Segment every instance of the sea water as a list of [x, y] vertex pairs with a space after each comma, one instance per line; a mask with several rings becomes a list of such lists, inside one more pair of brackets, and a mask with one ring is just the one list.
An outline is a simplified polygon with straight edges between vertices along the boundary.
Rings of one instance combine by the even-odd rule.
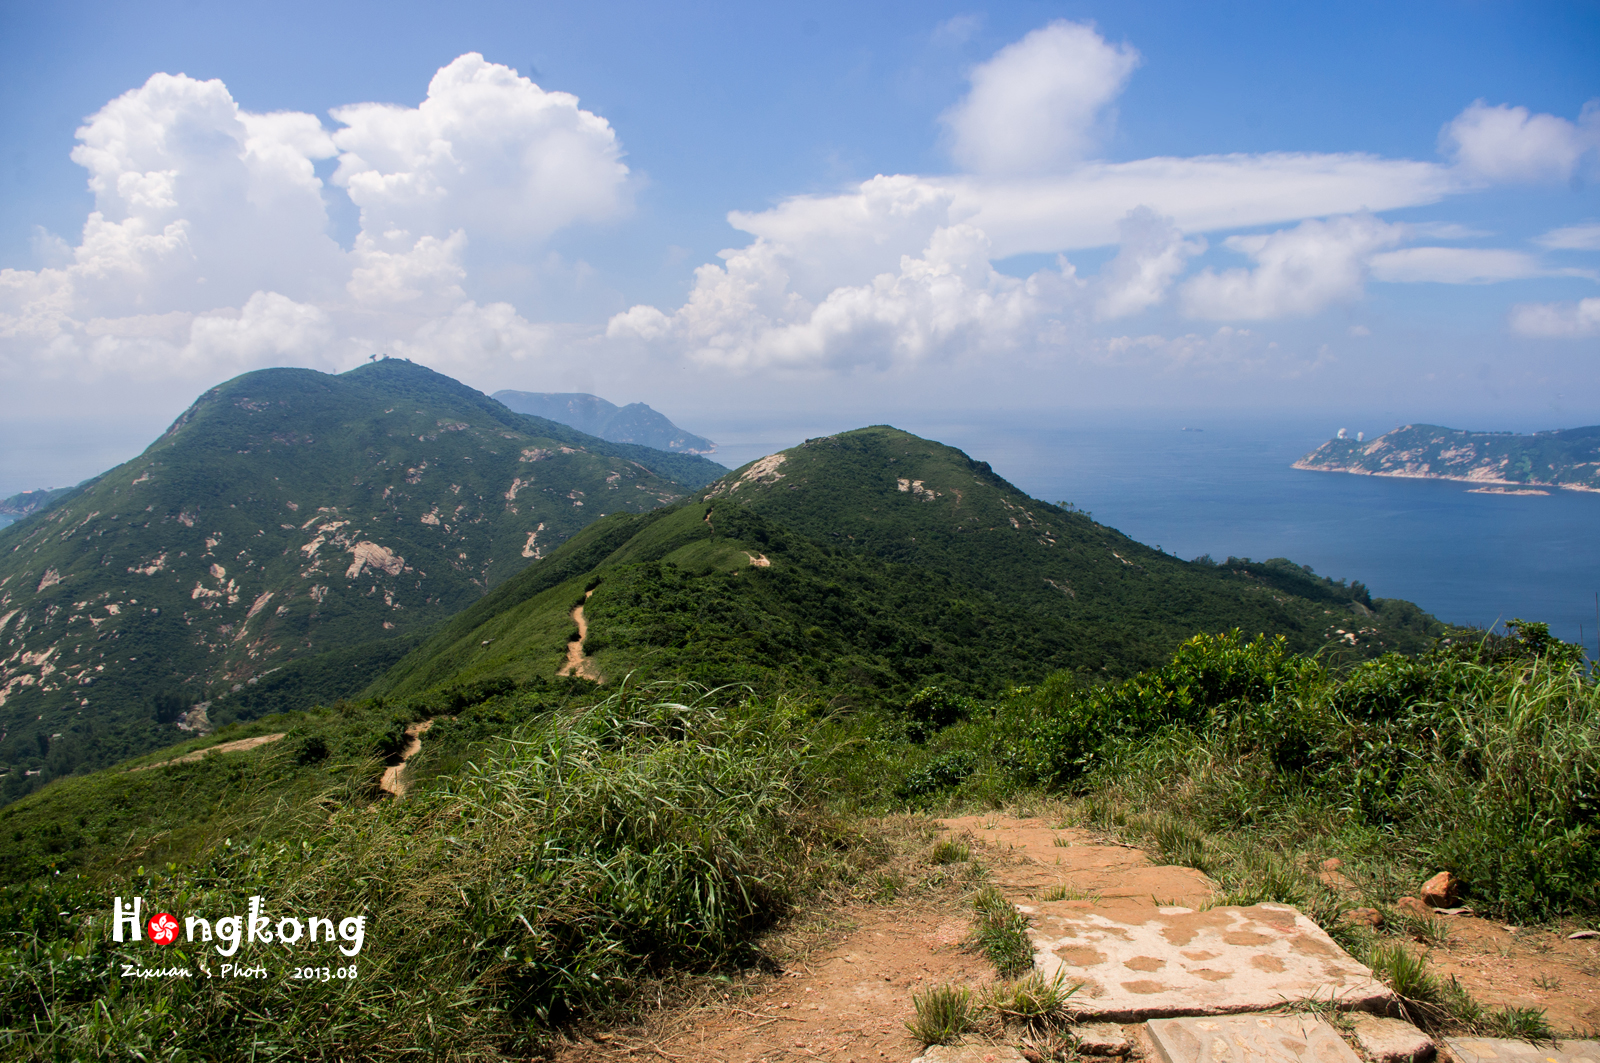
[[[962, 449], [1035, 498], [1073, 504], [1140, 542], [1183, 558], [1288, 558], [1326, 576], [1365, 583], [1375, 597], [1407, 598], [1445, 621], [1487, 628], [1514, 618], [1544, 621], [1563, 639], [1585, 642], [1593, 656], [1600, 635], [1595, 594], [1600, 590], [1600, 494], [1553, 490], [1547, 497], [1471, 493], [1467, 483], [1297, 471], [1291, 464], [1331, 437], [1342, 425], [1313, 418], [1282, 419], [1193, 415], [1032, 415], [1008, 417], [901, 416], [896, 426]], [[724, 424], [728, 440], [713, 457], [730, 467], [801, 441], [770, 421], [767, 426]]]

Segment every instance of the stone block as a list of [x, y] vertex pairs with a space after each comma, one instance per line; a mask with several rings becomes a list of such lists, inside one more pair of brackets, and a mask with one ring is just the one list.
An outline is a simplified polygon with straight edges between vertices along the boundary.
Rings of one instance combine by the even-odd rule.
[[1087, 1023], [1075, 1026], [1072, 1031], [1077, 1040], [1077, 1047], [1081, 1054], [1095, 1056], [1126, 1056], [1132, 1052], [1132, 1041], [1122, 1026], [1115, 1023]]
[[1436, 1047], [1431, 1038], [1409, 1022], [1367, 1014], [1358, 1014], [1351, 1017], [1354, 1038], [1361, 1053], [1373, 1063], [1425, 1063], [1436, 1056]]
[[1359, 1058], [1327, 1022], [1306, 1014], [1241, 1014], [1208, 1018], [1190, 1017], [1151, 1020], [1147, 1025], [1163, 1063], [1360, 1063]]
[[928, 1046], [923, 1055], [913, 1059], [911, 1063], [1027, 1063], [1025, 1057], [1014, 1048], [1007, 1046], [964, 1045], [946, 1046]]

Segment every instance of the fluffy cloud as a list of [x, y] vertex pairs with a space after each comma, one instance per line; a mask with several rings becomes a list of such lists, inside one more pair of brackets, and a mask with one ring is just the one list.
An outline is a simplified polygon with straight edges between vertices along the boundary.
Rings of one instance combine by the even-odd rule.
[[461, 228], [481, 239], [539, 240], [576, 221], [611, 219], [625, 209], [628, 168], [620, 162], [621, 147], [607, 120], [580, 108], [575, 95], [547, 91], [510, 69], [470, 52], [439, 70], [430, 83], [426, 99], [416, 108], [370, 103], [334, 108], [332, 116], [345, 126], [331, 136], [340, 153], [333, 179], [361, 209], [363, 230], [378, 237], [395, 232], [442, 238]]
[[952, 136], [952, 156], [970, 172], [993, 174], [1027, 174], [1051, 172], [1081, 160], [1092, 150], [1105, 123], [1105, 110], [1120, 93], [1140, 58], [1132, 47], [1109, 45], [1091, 26], [1062, 20], [1033, 31], [972, 71], [970, 93], [942, 117]]
[[1189, 257], [1205, 251], [1205, 241], [1187, 241], [1171, 219], [1160, 216], [1147, 207], [1139, 207], [1122, 220], [1119, 254], [1102, 270], [1097, 282], [1096, 316], [1102, 319], [1114, 319], [1140, 312], [1163, 301], [1173, 281], [1186, 268]]
[[1570, 303], [1526, 303], [1513, 306], [1509, 320], [1512, 331], [1520, 335], [1543, 338], [1580, 338], [1600, 336], [1600, 298], [1588, 298]]
[[[506, 303], [479, 306], [465, 292], [468, 234], [490, 244], [514, 241], [525, 248], [572, 222], [610, 218], [627, 207], [627, 169], [611, 126], [564, 93], [546, 92], [511, 70], [469, 53], [439, 71], [418, 108], [363, 104], [334, 110], [343, 127], [330, 134], [313, 115], [290, 112], [258, 114], [241, 109], [221, 82], [161, 74], [107, 104], [80, 128], [73, 159], [85, 168], [96, 201], [76, 248], [45, 232], [35, 239], [53, 265], [37, 271], [0, 270], [0, 372], [61, 375], [127, 371], [208, 376], [282, 362], [336, 369], [372, 351], [386, 350], [461, 369], [550, 351], [551, 328], [526, 322]], [[333, 241], [315, 161], [338, 156], [335, 180], [361, 208], [363, 226], [349, 252]]]
[[1446, 125], [1441, 134], [1441, 147], [1466, 173], [1488, 181], [1500, 183], [1530, 183], [1568, 181], [1574, 176], [1584, 156], [1600, 148], [1600, 101], [1592, 101], [1583, 108], [1577, 123], [1549, 114], [1531, 114], [1527, 108], [1502, 105], [1491, 107], [1479, 100]]
[[1183, 285], [1182, 300], [1186, 313], [1198, 318], [1255, 320], [1317, 313], [1331, 304], [1356, 300], [1363, 291], [1368, 256], [1380, 248], [1400, 242], [1404, 229], [1363, 214], [1323, 220], [1307, 220], [1294, 228], [1263, 235], [1228, 237], [1223, 246], [1250, 256], [1257, 264], [1252, 268], [1217, 272], [1209, 268]]
[[1362, 154], [1269, 154], [1146, 159], [1131, 162], [1086, 164], [1061, 175], [1023, 179], [953, 176], [881, 175], [836, 196], [794, 196], [763, 212], [731, 212], [729, 223], [746, 233], [798, 249], [813, 249], [823, 277], [803, 283], [813, 287], [868, 262], [866, 277], [891, 267], [899, 255], [920, 249], [936, 226], [971, 223], [988, 234], [997, 259], [1025, 253], [1053, 253], [1115, 245], [1120, 239], [1120, 220], [1143, 206], [1169, 219], [1185, 234], [1210, 233], [1369, 210], [1375, 212], [1432, 204], [1461, 189], [1460, 180], [1449, 168], [1434, 163], [1381, 159]]
[[723, 253], [726, 267], [707, 264], [696, 271], [696, 285], [686, 305], [670, 316], [650, 307], [636, 307], [611, 319], [609, 337], [671, 342], [700, 364], [734, 369], [887, 367], [977, 355], [990, 356], [1040, 341], [1051, 316], [1067, 308], [1080, 287], [1069, 266], [1037, 272], [1025, 280], [1004, 275], [992, 268], [986, 237], [972, 226], [939, 227], [920, 256], [903, 256], [897, 272], [879, 274], [867, 284], [837, 287], [815, 304], [789, 287], [788, 250], [761, 240], [743, 250]]

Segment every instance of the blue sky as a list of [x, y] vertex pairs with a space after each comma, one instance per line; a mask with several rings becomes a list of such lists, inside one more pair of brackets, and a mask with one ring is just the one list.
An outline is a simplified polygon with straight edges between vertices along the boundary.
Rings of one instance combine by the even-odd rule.
[[484, 389], [591, 390], [617, 402], [648, 401], [696, 431], [754, 417], [847, 427], [939, 408], [1054, 418], [1079, 410], [1247, 412], [1261, 407], [1520, 429], [1600, 422], [1600, 103], [1600, 3], [1343, 5], [1095, 3], [752, 5], [5, 4], [0, 4], [0, 378], [9, 397], [0, 431], [0, 492], [75, 480], [137, 452], [203, 388], [246, 370], [289, 363], [338, 372], [381, 350], [414, 358]]

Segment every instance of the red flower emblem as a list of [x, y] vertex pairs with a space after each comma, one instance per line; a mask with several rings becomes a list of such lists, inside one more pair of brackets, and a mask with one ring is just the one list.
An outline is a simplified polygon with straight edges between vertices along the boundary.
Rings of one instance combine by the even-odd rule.
[[149, 919], [147, 923], [147, 929], [151, 940], [157, 944], [167, 945], [176, 940], [180, 926], [172, 915], [165, 913], [161, 913]]

